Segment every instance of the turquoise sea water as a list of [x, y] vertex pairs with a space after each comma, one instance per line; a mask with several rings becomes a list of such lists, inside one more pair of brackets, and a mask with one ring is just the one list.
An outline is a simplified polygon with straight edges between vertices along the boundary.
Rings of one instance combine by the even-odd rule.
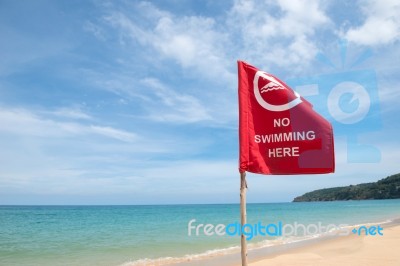
[[[141, 206], [0, 206], [0, 265], [138, 265], [155, 261], [159, 264], [202, 257], [211, 254], [222, 254], [237, 250], [240, 244], [240, 236], [205, 236], [204, 234], [188, 236], [188, 221], [195, 219], [194, 225], [203, 224], [226, 224], [240, 222], [240, 210], [237, 204], [219, 204], [217, 205], [173, 205]], [[296, 203], [247, 204], [248, 223], [276, 223], [291, 224], [295, 222], [304, 224], [321, 223], [325, 225], [334, 224], [360, 225], [372, 222], [382, 222], [395, 219], [400, 217], [400, 200], [363, 201]], [[294, 240], [296, 236], [290, 238], [258, 236], [248, 242], [250, 248], [265, 245]]]

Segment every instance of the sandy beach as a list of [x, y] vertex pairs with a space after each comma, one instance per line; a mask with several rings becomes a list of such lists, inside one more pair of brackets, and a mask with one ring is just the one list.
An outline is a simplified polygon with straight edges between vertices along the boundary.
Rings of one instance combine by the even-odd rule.
[[400, 238], [400, 226], [384, 228], [384, 236], [361, 236], [353, 235], [325, 241], [289, 251], [284, 254], [272, 255], [257, 261], [248, 264], [252, 266], [279, 265], [302, 265], [306, 266], [313, 265], [359, 265], [368, 266], [383, 265], [387, 266], [391, 265], [396, 266], [400, 265], [400, 254], [399, 250]]

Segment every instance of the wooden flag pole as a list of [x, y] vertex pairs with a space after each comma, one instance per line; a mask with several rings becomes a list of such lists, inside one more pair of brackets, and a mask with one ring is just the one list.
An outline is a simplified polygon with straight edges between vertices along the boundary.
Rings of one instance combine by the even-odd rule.
[[[247, 218], [246, 207], [246, 191], [247, 187], [246, 176], [246, 172], [242, 172], [244, 173], [240, 173], [241, 182], [240, 183], [240, 201], [241, 221], [241, 230], [244, 230], [243, 229], [243, 225], [247, 224], [246, 223]], [[243, 231], [241, 233], [241, 254], [242, 266], [247, 266], [247, 248], [246, 239], [244, 234]]]

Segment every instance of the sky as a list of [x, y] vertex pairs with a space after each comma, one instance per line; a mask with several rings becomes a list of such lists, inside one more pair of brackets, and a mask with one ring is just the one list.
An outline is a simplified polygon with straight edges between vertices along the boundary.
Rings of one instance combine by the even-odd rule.
[[[157, 0], [151, 1], [26, 1], [0, 0], [0, 204], [160, 204], [239, 203], [237, 60], [243, 60], [284, 80], [314, 105], [314, 109], [331, 121], [335, 132], [336, 170], [335, 174], [282, 176], [247, 174], [248, 189], [247, 202], [287, 202], [304, 193], [316, 189], [375, 181], [399, 171], [399, 106], [400, 4], [396, 0], [376, 1], [268, 1]], [[337, 89], [344, 86], [344, 93]]]

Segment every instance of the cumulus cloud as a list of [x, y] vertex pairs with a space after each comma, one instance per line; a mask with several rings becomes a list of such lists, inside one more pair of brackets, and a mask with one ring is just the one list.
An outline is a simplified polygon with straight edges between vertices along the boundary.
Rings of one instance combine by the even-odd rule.
[[[330, 21], [319, 1], [261, 1], [257, 0], [245, 1], [237, 0], [233, 5], [225, 17], [218, 21], [214, 18], [199, 16], [178, 16], [161, 10], [150, 4], [140, 4], [141, 8], [145, 7], [149, 13], [146, 17], [147, 21], [144, 26], [125, 12], [115, 11], [106, 19], [125, 34], [143, 46], [152, 47], [161, 57], [174, 60], [184, 69], [193, 69], [207, 77], [227, 81], [236, 80], [232, 71], [232, 61], [241, 56], [254, 62], [266, 62], [267, 64], [293, 68], [293, 64], [305, 65], [314, 58], [317, 48], [312, 38], [318, 31], [330, 25]], [[153, 22], [152, 28], [147, 26]]]
[[172, 59], [185, 70], [193, 70], [205, 77], [230, 83], [236, 80], [234, 70], [234, 60], [243, 59], [265, 66], [278, 66], [283, 68], [300, 69], [305, 67], [309, 62], [313, 60], [318, 49], [313, 37], [318, 33], [331, 25], [331, 21], [325, 12], [324, 6], [318, 1], [267, 1], [251, 0], [243, 1], [239, 0], [234, 2], [232, 6], [225, 16], [219, 19], [201, 16], [180, 16], [164, 11], [149, 3], [137, 4], [136, 9], [147, 13], [143, 18], [139, 19], [124, 11], [114, 10], [106, 17], [106, 21], [119, 31], [124, 45], [127, 43], [126, 39], [134, 41], [145, 49], [151, 48], [155, 55], [154, 60], [163, 59]]
[[383, 45], [390, 44], [400, 39], [400, 20], [399, 16], [400, 10], [400, 4], [398, 1], [394, 0], [374, 1], [370, 0], [368, 1], [363, 1], [362, 6], [362, 10], [366, 18], [363, 24], [359, 26], [350, 28], [347, 32], [343, 33], [344, 37], [350, 41], [358, 44], [375, 46], [376, 45]]
[[276, 2], [274, 1], [241, 1], [236, 1], [229, 14], [230, 18], [228, 22], [229, 26], [235, 28], [237, 32], [236, 36], [243, 45], [241, 54], [245, 58], [254, 62], [262, 64], [266, 67], [271, 66], [289, 67], [293, 69], [300, 67], [304, 68], [314, 57], [318, 49], [312, 37], [319, 31], [329, 26], [331, 22], [323, 8], [318, 1], [288, 1], [284, 0]]
[[[127, 13], [119, 11], [114, 11], [105, 20], [122, 32], [120, 33], [127, 38], [134, 40], [143, 46], [152, 48], [161, 57], [167, 59], [172, 59], [184, 68], [193, 69], [202, 73], [203, 76], [207, 76], [211, 78], [230, 79], [234, 76], [227, 69], [227, 64], [230, 64], [226, 60], [225, 45], [227, 42], [227, 34], [217, 29], [216, 21], [212, 18], [197, 16], [176, 16], [170, 13], [160, 10], [156, 7], [150, 4], [142, 4], [137, 7], [140, 9], [145, 7], [147, 21], [146, 26], [143, 26], [136, 20]], [[147, 23], [154, 24], [149, 28]]]
[[[313, 59], [318, 49], [313, 37], [321, 30], [326, 29], [331, 23], [325, 12], [324, 7], [317, 1], [268, 1], [251, 0], [247, 1], [235, 1], [222, 17], [214, 17], [176, 14], [163, 10], [151, 3], [143, 2], [132, 4], [129, 9], [108, 8], [102, 26], [110, 29], [117, 34], [120, 45], [131, 50], [134, 56], [146, 58], [155, 69], [161, 69], [165, 64], [172, 68], [179, 68], [173, 73], [192, 80], [203, 81], [211, 87], [200, 91], [200, 85], [194, 83], [191, 91], [184, 91], [173, 81], [154, 75], [135, 77], [135, 70], [129, 71], [125, 67], [123, 73], [107, 73], [107, 80], [99, 74], [93, 79], [98, 85], [123, 97], [140, 98], [140, 106], [147, 111], [147, 117], [156, 121], [179, 123], [208, 122], [225, 121], [219, 124], [230, 124], [236, 117], [236, 110], [232, 103], [236, 103], [236, 60], [240, 59], [248, 61], [263, 69], [278, 68], [303, 71]], [[99, 29], [92, 33], [96, 36], [101, 27], [88, 24]]]

